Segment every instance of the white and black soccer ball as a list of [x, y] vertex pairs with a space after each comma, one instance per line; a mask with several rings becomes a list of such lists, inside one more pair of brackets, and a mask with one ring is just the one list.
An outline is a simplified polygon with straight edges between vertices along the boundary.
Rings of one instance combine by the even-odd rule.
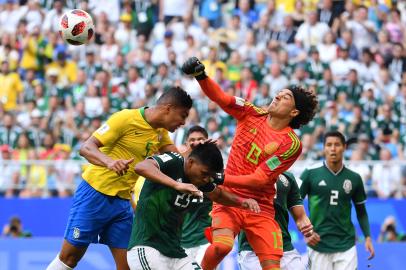
[[94, 34], [94, 26], [93, 21], [90, 15], [86, 12], [82, 10], [78, 9], [68, 11], [61, 16], [59, 27], [59, 32], [63, 40], [69, 44], [78, 46], [87, 43], [91, 39]]

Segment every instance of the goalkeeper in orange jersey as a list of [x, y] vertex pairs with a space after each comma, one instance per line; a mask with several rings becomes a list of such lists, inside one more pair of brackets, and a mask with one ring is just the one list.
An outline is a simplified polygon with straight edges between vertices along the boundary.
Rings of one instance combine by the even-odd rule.
[[[195, 57], [191, 57], [182, 66], [183, 72], [195, 77], [206, 95], [237, 120], [237, 127], [224, 177], [224, 188], [244, 198], [252, 198], [257, 200], [262, 210], [261, 213], [251, 213], [247, 211], [230, 207], [214, 204], [212, 214], [211, 241], [212, 243], [206, 252], [201, 265], [204, 270], [214, 269], [231, 250], [233, 246], [235, 236], [244, 228], [248, 241], [257, 255], [263, 269], [279, 269], [282, 255], [282, 236], [280, 228], [274, 218], [273, 198], [275, 194], [274, 185], [279, 174], [289, 169], [299, 156], [301, 152], [301, 143], [293, 130], [311, 121], [316, 112], [318, 102], [315, 94], [298, 86], [281, 90], [275, 97], [269, 107], [265, 110], [259, 108], [241, 98], [226, 95], [218, 85], [206, 75], [204, 65]], [[301, 225], [300, 230], [307, 236], [312, 235], [312, 225], [308, 222]]]

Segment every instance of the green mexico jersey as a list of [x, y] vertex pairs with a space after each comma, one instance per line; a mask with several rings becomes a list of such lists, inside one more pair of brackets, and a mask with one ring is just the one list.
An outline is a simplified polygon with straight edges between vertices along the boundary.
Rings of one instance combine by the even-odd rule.
[[190, 210], [185, 215], [182, 231], [182, 237], [181, 244], [183, 248], [190, 248], [209, 243], [204, 234], [204, 229], [211, 226], [211, 218], [209, 214], [212, 209], [212, 201], [206, 198], [205, 197], [203, 201], [199, 200], [193, 201], [192, 200]]
[[[291, 242], [291, 239], [288, 228], [289, 217], [288, 210], [295, 206], [304, 204], [300, 195], [299, 189], [293, 174], [286, 172], [282, 173], [284, 174], [279, 175], [278, 180], [276, 183], [276, 196], [274, 200], [275, 218], [281, 228], [283, 240], [283, 250], [284, 252], [293, 250], [294, 248]], [[239, 251], [248, 250], [252, 250], [252, 249], [247, 240], [244, 232], [239, 234], [238, 242], [239, 240]]]
[[302, 183], [300, 191], [303, 198], [308, 194], [309, 204], [310, 219], [314, 227], [314, 231], [320, 235], [321, 241], [311, 249], [321, 252], [329, 253], [346, 251], [355, 245], [355, 230], [351, 218], [351, 201], [356, 204], [363, 204], [366, 200], [366, 196], [362, 180], [360, 175], [349, 169], [344, 166], [338, 173], [333, 173], [324, 162], [321, 167], [305, 170], [301, 176]]
[[[129, 249], [137, 245], [149, 246], [156, 249], [165, 256], [172, 258], [182, 258], [187, 256], [181, 245], [182, 227], [184, 216], [191, 206], [192, 202], [196, 202], [201, 199], [193, 197], [192, 195], [181, 193], [164, 185], [158, 184], [146, 179], [141, 191], [140, 196], [135, 213], [129, 245]], [[184, 183], [191, 182], [185, 177], [184, 170], [184, 158], [178, 153], [169, 152], [164, 154], [151, 157], [150, 158], [155, 160], [158, 164], [161, 172], [175, 180]], [[204, 192], [209, 192], [214, 190], [215, 186], [212, 182], [198, 189]]]

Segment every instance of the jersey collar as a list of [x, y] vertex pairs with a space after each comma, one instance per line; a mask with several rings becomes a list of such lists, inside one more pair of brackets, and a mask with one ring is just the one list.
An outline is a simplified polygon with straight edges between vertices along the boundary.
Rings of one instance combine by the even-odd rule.
[[145, 115], [145, 109], [149, 107], [141, 107], [140, 110], [141, 115], [146, 122], [147, 122]]
[[344, 168], [344, 164], [342, 164], [342, 168], [341, 166], [340, 170], [336, 171], [338, 172], [336, 173], [330, 169], [325, 161], [323, 161], [324, 166], [334, 175], [336, 176], [341, 173], [341, 170], [342, 172]]

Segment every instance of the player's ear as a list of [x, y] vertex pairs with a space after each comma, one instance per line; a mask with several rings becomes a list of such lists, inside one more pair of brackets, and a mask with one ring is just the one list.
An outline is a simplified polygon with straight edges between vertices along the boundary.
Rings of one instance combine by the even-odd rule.
[[194, 157], [188, 157], [186, 160], [186, 167], [189, 171], [190, 170], [192, 166], [195, 162], [196, 161], [192, 158]]
[[300, 111], [298, 109], [295, 108], [290, 112], [290, 116], [293, 118], [300, 114]]
[[165, 104], [164, 103], [163, 108], [165, 112], [165, 113], [169, 113], [171, 109], [171, 104]]

